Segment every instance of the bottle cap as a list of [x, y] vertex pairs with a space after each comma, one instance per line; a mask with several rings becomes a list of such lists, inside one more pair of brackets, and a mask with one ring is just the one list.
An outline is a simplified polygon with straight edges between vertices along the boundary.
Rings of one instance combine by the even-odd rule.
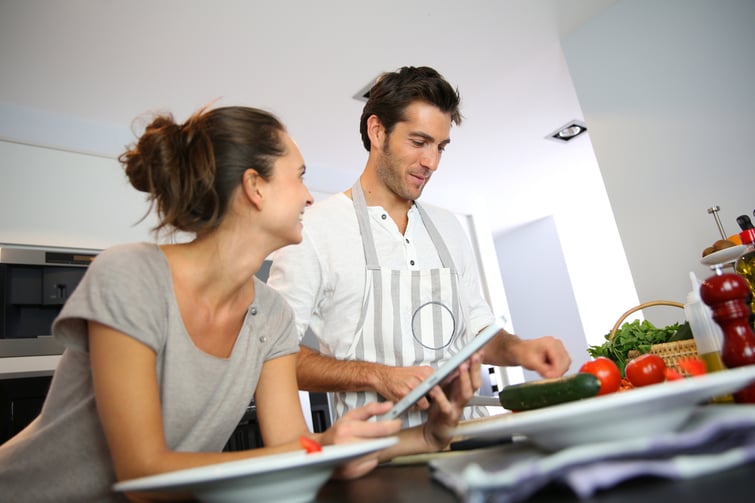
[[751, 244], [755, 242], [755, 229], [746, 229], [739, 233], [740, 238], [743, 244]]

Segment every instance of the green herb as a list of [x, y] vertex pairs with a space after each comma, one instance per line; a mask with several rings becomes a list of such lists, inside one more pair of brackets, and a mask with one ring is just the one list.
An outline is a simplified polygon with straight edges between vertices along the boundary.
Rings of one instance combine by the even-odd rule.
[[614, 361], [619, 368], [623, 376], [626, 363], [632, 358], [627, 356], [629, 351], [634, 350], [641, 354], [649, 353], [652, 345], [693, 338], [688, 322], [681, 324], [677, 323], [662, 328], [658, 328], [648, 321], [634, 320], [636, 321], [624, 323], [617, 331], [614, 337], [610, 339], [610, 332], [605, 335], [606, 342], [598, 346], [590, 346], [586, 349], [590, 355], [594, 357], [604, 356]]

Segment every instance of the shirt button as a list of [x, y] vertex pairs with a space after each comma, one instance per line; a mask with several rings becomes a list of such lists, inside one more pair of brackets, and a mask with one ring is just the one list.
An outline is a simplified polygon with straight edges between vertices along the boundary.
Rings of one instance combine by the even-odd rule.
[[415, 265], [415, 261], [414, 260], [410, 260], [410, 265], [414, 266]]
[[260, 336], [259, 339], [260, 342], [265, 343], [267, 341], [267, 337], [265, 336]]
[[387, 219], [387, 215], [386, 214], [382, 214], [381, 217], [384, 221], [385, 220]]
[[256, 315], [257, 313], [258, 312], [256, 307], [252, 307], [250, 310], [250, 314], [252, 315]]
[[410, 242], [408, 238], [406, 238], [405, 241], [408, 245]]

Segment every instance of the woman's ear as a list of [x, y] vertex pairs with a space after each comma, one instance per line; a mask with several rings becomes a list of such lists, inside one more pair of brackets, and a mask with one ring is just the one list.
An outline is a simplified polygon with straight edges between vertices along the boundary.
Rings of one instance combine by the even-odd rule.
[[372, 146], [380, 150], [382, 149], [382, 143], [385, 138], [385, 129], [382, 123], [378, 117], [373, 114], [367, 120], [367, 132]]
[[259, 174], [256, 170], [250, 168], [243, 173], [242, 182], [242, 190], [247, 199], [259, 210], [261, 207], [263, 197], [262, 192], [262, 184], [264, 183], [264, 179]]

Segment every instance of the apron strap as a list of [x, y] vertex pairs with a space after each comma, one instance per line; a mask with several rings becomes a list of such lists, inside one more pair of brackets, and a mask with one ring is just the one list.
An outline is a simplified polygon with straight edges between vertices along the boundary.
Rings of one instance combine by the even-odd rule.
[[[358, 178], [352, 188], [352, 197], [363, 243], [363, 248], [366, 264], [368, 270], [376, 270], [380, 268], [374, 238], [369, 221], [369, 215], [367, 209], [366, 200]], [[455, 273], [455, 266], [451, 255], [441, 235], [427, 213], [421, 205], [415, 201], [415, 205], [417, 208], [422, 221], [435, 247], [443, 266], [450, 269]]]
[[358, 178], [352, 188], [352, 198], [361, 234], [367, 270], [378, 270], [380, 267], [373, 235], [371, 230], [365, 197]]
[[454, 263], [451, 254], [437, 229], [427, 213], [421, 205], [415, 201], [415, 205], [418, 210], [424, 225], [438, 253], [443, 266], [455, 271]]

